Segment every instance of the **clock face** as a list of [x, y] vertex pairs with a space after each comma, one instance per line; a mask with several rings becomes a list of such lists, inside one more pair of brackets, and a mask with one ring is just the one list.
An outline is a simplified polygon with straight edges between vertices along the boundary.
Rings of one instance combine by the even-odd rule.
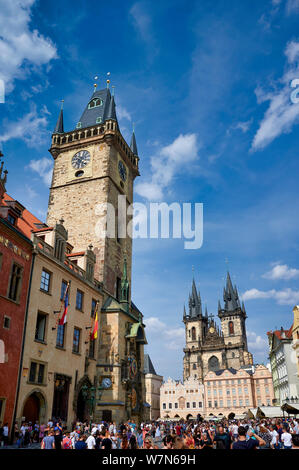
[[214, 333], [215, 331], [214, 327], [210, 327], [209, 331], [210, 333]]
[[106, 389], [110, 388], [112, 383], [110, 378], [104, 378], [102, 381], [102, 387], [106, 388]]
[[118, 168], [120, 176], [123, 181], [125, 181], [127, 176], [127, 172], [125, 167], [122, 161], [119, 161]]
[[83, 168], [89, 163], [90, 159], [90, 153], [86, 150], [82, 150], [78, 152], [72, 157], [72, 164], [73, 168], [77, 169], [81, 169]]

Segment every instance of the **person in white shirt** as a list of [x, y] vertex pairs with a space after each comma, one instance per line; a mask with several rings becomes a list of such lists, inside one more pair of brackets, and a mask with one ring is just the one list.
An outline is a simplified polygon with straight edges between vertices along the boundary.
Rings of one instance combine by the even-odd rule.
[[292, 449], [292, 435], [288, 432], [287, 427], [284, 427], [284, 431], [281, 436], [281, 440], [284, 446], [284, 449]]
[[94, 435], [91, 434], [87, 439], [86, 442], [88, 450], [89, 449], [95, 449], [96, 443], [96, 441]]
[[278, 440], [279, 436], [278, 432], [276, 431], [273, 425], [271, 425], [270, 428], [270, 433], [272, 437], [272, 439], [270, 443], [271, 448], [274, 449], [275, 449], [278, 444]]

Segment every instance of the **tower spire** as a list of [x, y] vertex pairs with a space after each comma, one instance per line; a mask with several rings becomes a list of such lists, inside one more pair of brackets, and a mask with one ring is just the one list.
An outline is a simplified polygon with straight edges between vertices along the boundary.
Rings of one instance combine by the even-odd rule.
[[135, 126], [133, 123], [133, 130], [130, 144], [130, 148], [134, 155], [138, 156], [138, 152], [136, 140], [135, 133]]
[[54, 133], [60, 133], [60, 134], [64, 133], [63, 115], [63, 106], [64, 100], [61, 100], [61, 107], [59, 115], [54, 131]]

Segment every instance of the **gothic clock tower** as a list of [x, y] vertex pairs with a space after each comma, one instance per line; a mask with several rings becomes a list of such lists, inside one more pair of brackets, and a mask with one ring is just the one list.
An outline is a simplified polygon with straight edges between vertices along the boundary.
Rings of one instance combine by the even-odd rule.
[[[141, 313], [131, 301], [131, 288], [132, 239], [126, 232], [118, 230], [118, 219], [124, 215], [128, 206], [133, 203], [133, 184], [135, 177], [139, 175], [138, 166], [139, 159], [134, 131], [129, 147], [121, 133], [118, 124], [114, 97], [108, 88], [97, 91], [96, 84], [94, 91], [86, 106], [80, 119], [72, 131], [64, 132], [62, 108], [53, 134], [50, 152], [55, 160], [48, 206], [47, 225], [54, 226], [57, 220], [64, 218], [64, 225], [69, 234], [68, 241], [72, 246], [74, 254], [86, 250], [87, 246], [92, 245], [96, 260], [94, 276], [102, 285], [104, 297], [99, 324], [99, 335], [97, 361], [97, 386], [101, 391], [96, 403], [95, 418], [118, 421], [134, 417], [138, 421], [142, 419], [145, 396], [143, 368], [143, 346], [146, 342]], [[116, 215], [111, 219], [107, 219], [107, 203]], [[119, 205], [119, 196], [122, 196], [122, 216]], [[106, 227], [109, 231], [109, 236], [101, 231]]]
[[[100, 91], [95, 90], [74, 130], [64, 133], [63, 120], [63, 111], [61, 110], [52, 139], [50, 151], [54, 159], [54, 168], [49, 200], [47, 222], [50, 227], [58, 220], [63, 218], [69, 234], [69, 241], [76, 251], [84, 251], [88, 245], [92, 244], [96, 257], [95, 276], [104, 286], [110, 294], [117, 296], [120, 284], [125, 253], [127, 259], [129, 284], [131, 279], [131, 264], [132, 242], [130, 237], [121, 238], [118, 233], [118, 195], [124, 195], [128, 207], [133, 201], [133, 184], [135, 177], [139, 175], [138, 168], [139, 160], [134, 132], [132, 137], [131, 146], [126, 143], [120, 132], [116, 115], [114, 98], [108, 88]], [[100, 229], [105, 227], [106, 203], [111, 203], [115, 211], [114, 228], [115, 237], [101, 237]]]

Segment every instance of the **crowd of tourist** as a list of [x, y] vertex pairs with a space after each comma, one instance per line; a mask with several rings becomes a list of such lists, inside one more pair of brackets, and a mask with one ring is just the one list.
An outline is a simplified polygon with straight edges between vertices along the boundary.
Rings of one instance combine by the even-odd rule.
[[[73, 425], [72, 431], [68, 431], [63, 425], [61, 420], [50, 420], [47, 424], [31, 423], [23, 423], [21, 427], [15, 424], [14, 435], [15, 442], [19, 448], [29, 447], [35, 443], [39, 443], [41, 449], [100, 449], [104, 450], [119, 449], [253, 449], [299, 449], [299, 419], [269, 419], [249, 420], [224, 420], [216, 422], [200, 421], [161, 422], [142, 423], [138, 426], [133, 420], [118, 425], [114, 422], [109, 423], [105, 422], [91, 424], [78, 422]], [[3, 427], [0, 423], [0, 437], [1, 445], [7, 445], [8, 439], [8, 427], [6, 423]]]

